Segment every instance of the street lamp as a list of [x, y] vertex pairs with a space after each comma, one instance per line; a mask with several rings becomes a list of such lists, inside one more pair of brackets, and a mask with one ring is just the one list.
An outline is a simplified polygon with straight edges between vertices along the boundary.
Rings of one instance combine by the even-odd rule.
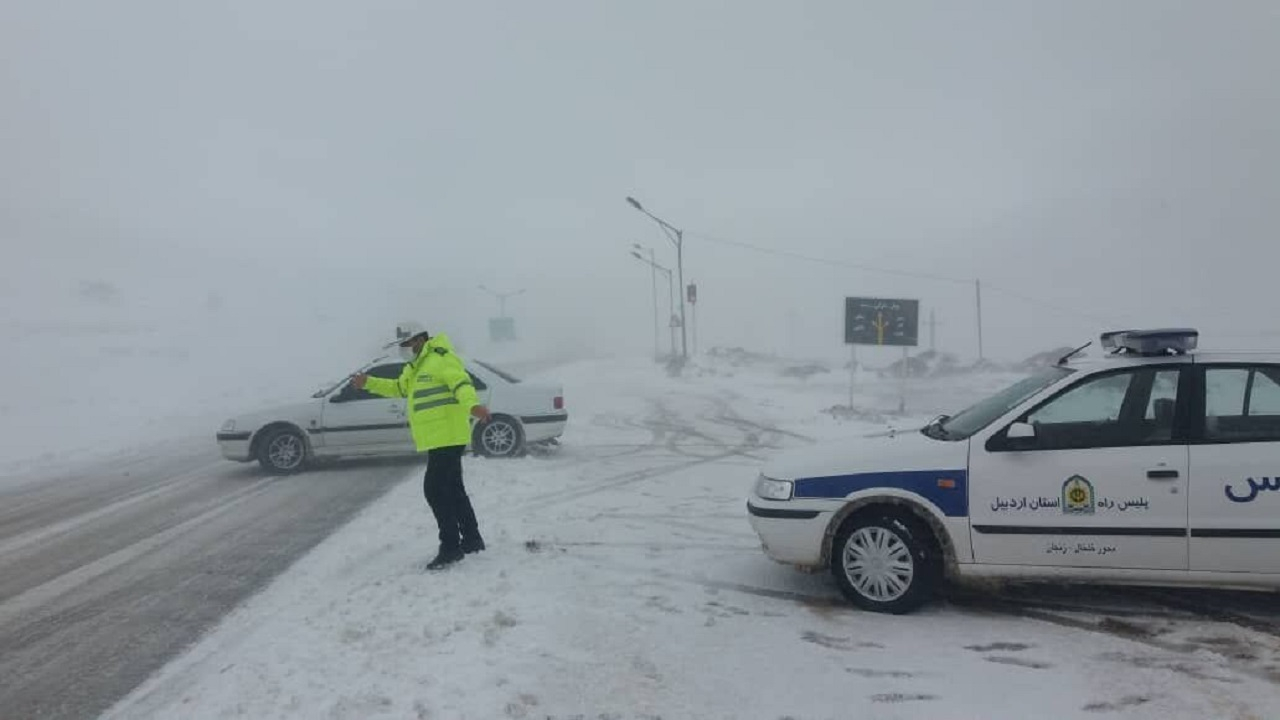
[[683, 241], [683, 231], [649, 212], [633, 197], [627, 196], [626, 201], [634, 208], [658, 223], [673, 243], [677, 251], [677, 268], [679, 277], [680, 299], [681, 351], [684, 358], [688, 358], [685, 306], [682, 251]]
[[496, 297], [499, 301], [500, 309], [500, 317], [506, 318], [505, 306], [507, 298], [522, 295], [525, 291], [525, 289], [504, 293], [499, 293], [488, 288], [484, 285], [480, 285], [478, 288]]
[[[647, 258], [639, 252], [640, 246], [636, 245], [638, 249], [630, 251], [631, 256], [649, 265], [655, 274], [660, 271], [666, 275], [669, 291], [669, 307], [674, 317], [674, 288], [672, 270], [656, 262], [652, 256], [652, 249], [649, 249], [651, 256]], [[656, 275], [654, 275], [655, 331], [655, 355], [658, 355], [657, 342], [658, 332], [656, 290]], [[674, 332], [671, 341], [671, 353], [675, 354]]]

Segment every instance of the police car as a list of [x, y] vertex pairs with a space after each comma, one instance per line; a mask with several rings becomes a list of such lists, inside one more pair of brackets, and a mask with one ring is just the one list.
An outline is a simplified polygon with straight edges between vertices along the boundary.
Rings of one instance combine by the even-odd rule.
[[749, 518], [770, 558], [799, 566], [830, 569], [844, 595], [863, 609], [900, 614], [920, 606], [945, 576], [983, 576], [1166, 585], [1280, 588], [1280, 354], [1198, 353], [1195, 329], [1114, 331], [1102, 335], [1103, 358], [1084, 361], [1070, 359], [1084, 349], [955, 415], [939, 417], [918, 431], [858, 440], [776, 459], [763, 470], [748, 501]]

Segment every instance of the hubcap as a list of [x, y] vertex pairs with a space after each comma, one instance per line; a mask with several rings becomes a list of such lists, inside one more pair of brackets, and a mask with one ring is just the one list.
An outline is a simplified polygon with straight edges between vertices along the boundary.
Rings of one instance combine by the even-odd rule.
[[273, 466], [286, 470], [295, 468], [300, 464], [304, 455], [301, 440], [293, 434], [285, 434], [272, 439], [268, 449], [268, 456]]
[[844, 570], [847, 578], [858, 593], [876, 602], [891, 602], [901, 597], [910, 587], [914, 573], [914, 563], [909, 548], [897, 535], [881, 527], [858, 528], [849, 538], [845, 546], [843, 557]]
[[509, 453], [514, 447], [516, 440], [516, 433], [515, 428], [506, 422], [499, 421], [491, 423], [484, 429], [482, 437], [484, 446], [487, 452], [496, 455], [504, 455]]

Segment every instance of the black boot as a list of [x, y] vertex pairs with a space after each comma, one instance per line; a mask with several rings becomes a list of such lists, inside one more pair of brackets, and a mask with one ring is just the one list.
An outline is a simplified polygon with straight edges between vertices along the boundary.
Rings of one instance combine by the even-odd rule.
[[435, 558], [426, 566], [428, 570], [437, 570], [442, 569], [459, 561], [464, 558], [464, 553], [459, 549], [455, 548], [449, 549], [441, 548]]
[[482, 538], [478, 535], [473, 538], [463, 539], [461, 543], [461, 549], [464, 554], [468, 554], [477, 553], [485, 550], [486, 546]]

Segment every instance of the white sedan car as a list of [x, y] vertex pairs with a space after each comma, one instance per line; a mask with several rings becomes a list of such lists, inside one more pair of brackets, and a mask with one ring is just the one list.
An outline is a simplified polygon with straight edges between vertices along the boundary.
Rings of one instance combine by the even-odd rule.
[[1280, 354], [1194, 353], [1199, 335], [1191, 330], [1111, 332], [1103, 336], [1105, 359], [1072, 363], [1069, 358], [952, 417], [940, 417], [918, 432], [806, 450], [803, 454], [779, 457], [763, 471], [747, 504], [751, 521], [771, 558], [804, 567], [829, 567], [840, 589], [858, 606], [879, 612], [904, 612], [920, 605], [945, 575], [1052, 579], [1085, 582], [1280, 588]]
[[[224, 458], [242, 462], [258, 460], [267, 471], [278, 473], [297, 472], [314, 458], [410, 455], [415, 451], [402, 398], [383, 398], [350, 386], [349, 377], [316, 393], [307, 401], [241, 416], [227, 421], [216, 435]], [[491, 421], [475, 426], [471, 447], [487, 456], [508, 457], [519, 455], [530, 445], [553, 444], [563, 433], [568, 416], [564, 406], [563, 389], [557, 385], [524, 382], [484, 362], [469, 361], [467, 367], [480, 400], [492, 413]], [[405, 361], [385, 356], [365, 366], [362, 371], [380, 378], [398, 378]]]

